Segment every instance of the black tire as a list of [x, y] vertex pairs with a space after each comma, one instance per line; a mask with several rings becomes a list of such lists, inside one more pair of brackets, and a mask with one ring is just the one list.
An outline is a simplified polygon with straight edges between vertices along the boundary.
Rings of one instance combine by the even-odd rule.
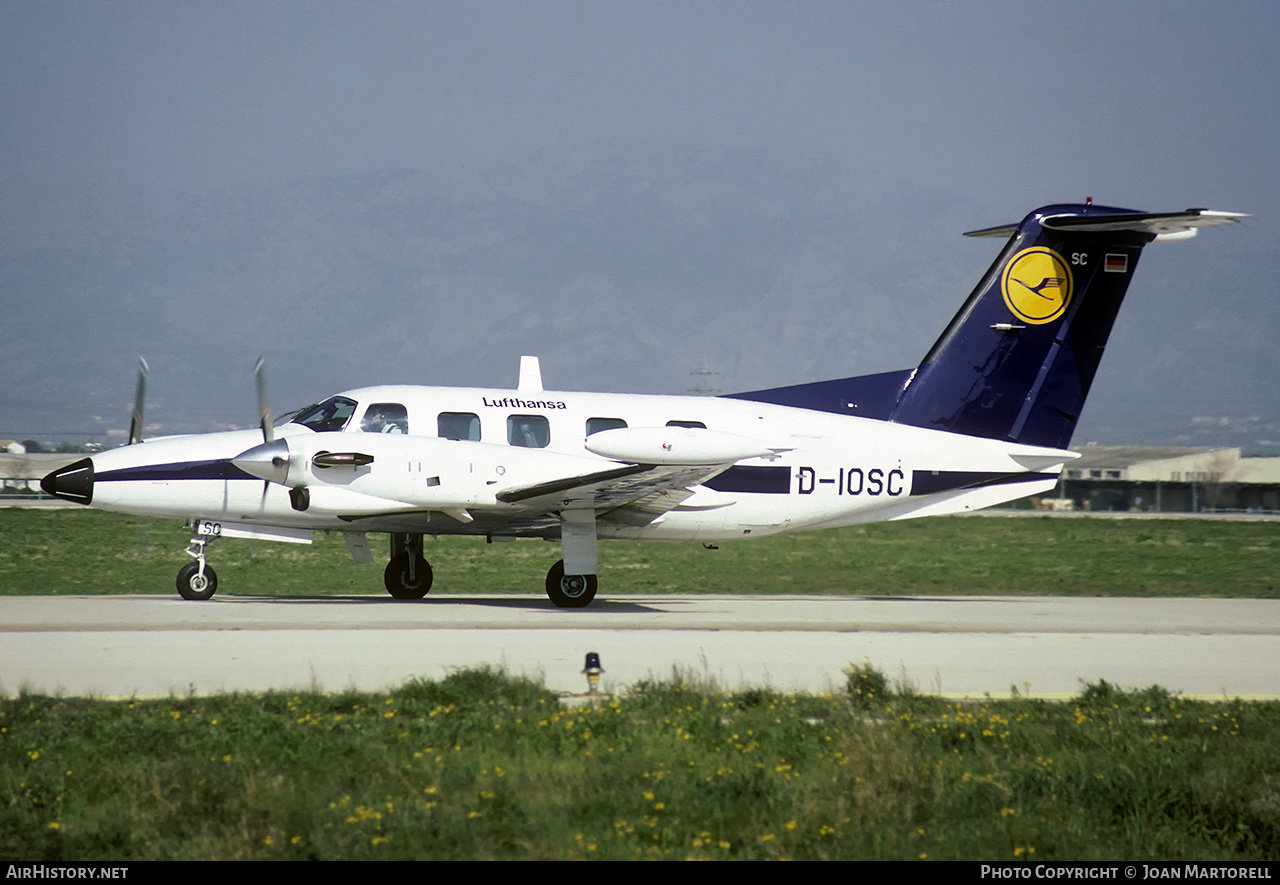
[[[416, 564], [408, 554], [402, 554], [391, 559], [384, 573], [384, 583], [390, 595], [397, 599], [421, 599], [428, 593], [433, 581], [433, 572], [426, 558], [417, 558]], [[411, 574], [411, 564], [415, 565]]]
[[189, 600], [207, 600], [215, 594], [217, 587], [217, 577], [215, 571], [206, 563], [201, 577], [199, 563], [193, 562], [181, 568], [177, 576], [176, 585], [178, 591], [182, 598]]
[[557, 607], [572, 608], [585, 607], [590, 604], [596, 595], [598, 583], [596, 575], [565, 575], [563, 559], [552, 566], [547, 575], [546, 582], [546, 593]]

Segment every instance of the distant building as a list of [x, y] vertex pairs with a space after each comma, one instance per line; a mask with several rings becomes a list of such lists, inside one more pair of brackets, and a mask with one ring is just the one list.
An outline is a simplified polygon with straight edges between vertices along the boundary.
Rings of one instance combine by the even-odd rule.
[[1065, 465], [1056, 494], [1032, 501], [1041, 508], [1102, 511], [1198, 512], [1207, 511], [1280, 511], [1280, 457], [1242, 457], [1239, 448], [1135, 447], [1084, 446], [1075, 448], [1081, 457]]
[[84, 457], [82, 454], [10, 454], [0, 449], [0, 498], [6, 495], [13, 496], [24, 496], [43, 495], [39, 485], [41, 478], [48, 473]]

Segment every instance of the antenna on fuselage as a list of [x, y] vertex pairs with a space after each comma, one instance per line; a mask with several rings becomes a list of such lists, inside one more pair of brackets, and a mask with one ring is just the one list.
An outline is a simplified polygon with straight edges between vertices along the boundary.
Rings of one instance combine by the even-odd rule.
[[521, 357], [517, 390], [524, 392], [533, 393], [542, 392], [543, 388], [540, 370], [539, 357], [526, 355]]

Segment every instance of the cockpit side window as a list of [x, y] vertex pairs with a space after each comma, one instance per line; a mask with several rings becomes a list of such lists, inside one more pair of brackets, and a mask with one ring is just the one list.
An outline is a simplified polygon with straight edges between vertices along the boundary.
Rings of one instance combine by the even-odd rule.
[[362, 432], [393, 434], [405, 434], [409, 432], [407, 411], [404, 405], [397, 403], [373, 403], [367, 409], [361, 422], [360, 428]]
[[356, 409], [357, 403], [353, 400], [340, 396], [334, 396], [321, 403], [303, 409], [291, 422], [306, 426], [316, 432], [330, 432], [342, 430]]

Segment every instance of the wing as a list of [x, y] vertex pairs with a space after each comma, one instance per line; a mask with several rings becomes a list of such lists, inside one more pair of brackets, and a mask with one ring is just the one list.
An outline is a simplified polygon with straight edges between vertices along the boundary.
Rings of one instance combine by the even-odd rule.
[[549, 514], [565, 508], [591, 508], [601, 517], [631, 525], [644, 525], [680, 505], [694, 493], [691, 489], [728, 469], [730, 462], [711, 465], [670, 465], [632, 464], [604, 471], [503, 490], [495, 495], [500, 502], [517, 505], [526, 518]]
[[596, 516], [632, 525], [644, 525], [680, 505], [693, 494], [692, 487], [705, 483], [739, 461], [754, 458], [774, 459], [782, 450], [757, 440], [699, 427], [666, 426], [610, 429], [589, 436], [584, 445], [589, 451], [624, 463], [620, 466], [596, 472], [506, 489], [495, 494], [499, 502], [524, 506], [537, 513], [547, 514], [566, 509], [594, 509]]
[[[339, 518], [371, 531], [558, 536], [566, 510], [629, 526], [644, 526], [673, 509], [687, 509], [683, 503], [694, 494], [693, 490], [742, 460], [776, 458], [783, 450], [760, 441], [704, 428], [672, 427], [641, 427], [603, 430], [588, 437], [583, 446], [596, 458], [553, 452], [524, 451], [515, 470], [498, 472], [512, 484], [496, 487], [491, 479], [479, 480], [468, 471], [432, 488], [459, 490], [457, 495], [428, 491], [414, 500], [398, 490], [381, 501], [373, 497], [367, 509], [345, 489], [318, 489], [311, 494], [313, 506], [319, 493], [343, 493], [329, 507]], [[457, 458], [456, 446], [477, 446], [476, 456], [494, 457], [486, 444], [454, 442], [437, 454]], [[698, 509], [716, 509], [733, 503], [731, 499], [699, 505]], [[351, 509], [342, 509], [349, 498]]]

